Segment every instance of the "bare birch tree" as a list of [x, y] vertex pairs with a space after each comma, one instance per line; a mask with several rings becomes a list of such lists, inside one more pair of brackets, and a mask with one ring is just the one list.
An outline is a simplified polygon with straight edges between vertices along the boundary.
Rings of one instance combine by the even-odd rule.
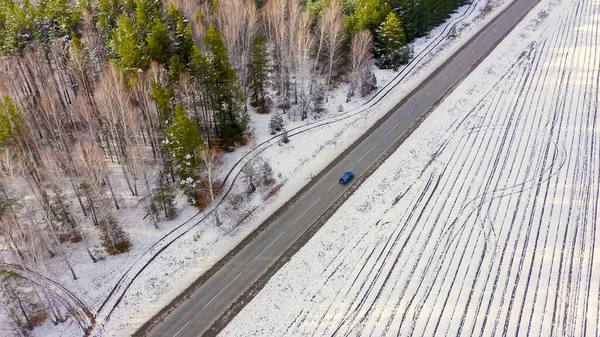
[[258, 22], [258, 12], [256, 6], [255, 0], [219, 0], [215, 14], [216, 18], [216, 24], [228, 52], [229, 57], [233, 67], [235, 69], [245, 92], [247, 88], [248, 66], [252, 51], [252, 45], [255, 39], [259, 27]]
[[88, 203], [88, 209], [92, 217], [94, 224], [99, 225], [99, 213], [105, 213], [107, 204], [106, 199], [106, 191], [105, 186], [109, 186], [115, 207], [120, 208], [108, 177], [108, 168], [101, 149], [96, 145], [92, 143], [81, 143], [77, 148], [77, 161], [81, 188], [85, 196]]
[[214, 204], [215, 200], [215, 193], [217, 170], [219, 169], [221, 162], [221, 154], [218, 150], [211, 148], [205, 148], [199, 152], [199, 157], [202, 161], [204, 165], [204, 169], [203, 174], [207, 187], [207, 191], [210, 197], [212, 203]]
[[360, 30], [352, 39], [350, 48], [349, 65], [350, 70], [349, 74], [350, 86], [347, 96], [347, 102], [354, 94], [356, 89], [361, 83], [363, 77], [362, 74], [370, 65], [373, 58], [372, 48], [373, 42], [373, 38], [371, 32], [368, 30]]
[[309, 87], [312, 82], [312, 79], [306, 79], [307, 75], [311, 76], [309, 71], [312, 58], [311, 58], [314, 48], [314, 38], [311, 31], [311, 20], [309, 14], [304, 12], [300, 16], [297, 23], [298, 27], [296, 30], [294, 45], [295, 62], [297, 71], [296, 76], [298, 79], [296, 85], [296, 91], [300, 101], [301, 115], [302, 121], [308, 117], [308, 112], [312, 95], [311, 89]]
[[128, 124], [128, 114], [131, 110], [129, 95], [124, 85], [123, 73], [114, 66], [112, 64], [104, 70], [103, 78], [97, 89], [97, 95], [98, 105], [106, 135], [111, 141], [112, 152], [115, 156], [122, 170], [123, 176], [129, 189], [133, 196], [137, 196], [136, 178], [132, 160], [128, 148], [132, 145], [131, 140], [135, 135], [135, 131], [133, 126]]
[[325, 9], [322, 16], [319, 21], [319, 30], [326, 30], [324, 41], [324, 46], [327, 58], [327, 85], [331, 86], [331, 78], [335, 67], [338, 66], [342, 58], [341, 53], [346, 37], [343, 25], [343, 13], [340, 1], [338, 0], [332, 0]]

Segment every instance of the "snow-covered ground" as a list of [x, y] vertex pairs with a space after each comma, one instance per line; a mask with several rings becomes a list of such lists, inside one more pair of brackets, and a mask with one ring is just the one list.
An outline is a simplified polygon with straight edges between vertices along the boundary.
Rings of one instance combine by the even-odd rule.
[[543, 0], [501, 44], [433, 113], [422, 125], [344, 205], [222, 332], [221, 336], [587, 336], [600, 334], [600, 249], [596, 248], [600, 174], [600, 122], [598, 115], [600, 63], [600, 2], [587, 0]]
[[[270, 137], [267, 126], [270, 116], [252, 115], [253, 143], [229, 155], [225, 160], [223, 174], [254, 147], [263, 150], [260, 157], [272, 163], [278, 183], [284, 183], [275, 196], [267, 198], [269, 190], [265, 189], [246, 199], [237, 207], [225, 206], [221, 209], [223, 226], [217, 227], [212, 216], [205, 218], [193, 208], [184, 206], [177, 219], [159, 224], [158, 230], [144, 217], [147, 213], [134, 202], [123, 201], [127, 206], [117, 213], [132, 240], [132, 252], [118, 256], [108, 256], [93, 265], [82, 248], [67, 253], [79, 277], [75, 282], [66, 273], [53, 276], [98, 313], [98, 323], [92, 332], [93, 336], [127, 336], [133, 332], [180, 293], [261, 223], [358, 137], [402, 97], [409, 92], [508, 3], [501, 1], [496, 2], [493, 11], [484, 16], [479, 15], [487, 2], [481, 0], [460, 9], [448, 22], [432, 32], [429, 37], [414, 42], [414, 51], [418, 60], [399, 72], [377, 71], [378, 85], [384, 91], [371, 99], [376, 105], [370, 104], [362, 99], [355, 98], [349, 103], [345, 102], [347, 87], [343, 86], [328, 94], [325, 112], [311, 116], [311, 126], [301, 121], [287, 120], [286, 128], [290, 131], [291, 143], [277, 147], [277, 140], [264, 144]], [[76, 324], [69, 322], [55, 326], [48, 323], [33, 330], [32, 336], [81, 336], [81, 331]], [[239, 194], [246, 187], [237, 178], [232, 195]], [[445, 38], [453, 25], [457, 38]], [[246, 218], [242, 224], [238, 223], [239, 218]], [[337, 111], [340, 104], [345, 112]], [[59, 265], [61, 261], [48, 261]], [[100, 244], [92, 241], [91, 247]], [[180, 199], [180, 205], [185, 205], [185, 201]]]

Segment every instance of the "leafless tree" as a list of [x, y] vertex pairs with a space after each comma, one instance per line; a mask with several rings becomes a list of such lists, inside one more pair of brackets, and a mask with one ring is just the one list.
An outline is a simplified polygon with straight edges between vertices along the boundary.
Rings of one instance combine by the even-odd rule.
[[203, 173], [207, 187], [208, 192], [211, 199], [211, 203], [214, 204], [215, 200], [216, 172], [219, 168], [221, 163], [221, 155], [219, 151], [213, 148], [205, 148], [199, 152], [199, 157], [202, 161], [204, 165], [204, 169]]
[[132, 159], [128, 150], [132, 146], [136, 146], [135, 141], [132, 142], [137, 135], [135, 126], [130, 123], [133, 120], [130, 115], [132, 109], [129, 94], [124, 85], [123, 73], [113, 65], [109, 65], [104, 71], [102, 80], [97, 88], [97, 97], [99, 109], [105, 130], [106, 136], [111, 139], [113, 152], [122, 170], [123, 175], [129, 189], [133, 196], [137, 195], [136, 177]]
[[96, 145], [92, 143], [80, 143], [76, 150], [78, 156], [76, 156], [80, 180], [80, 186], [87, 200], [90, 214], [92, 215], [92, 219], [95, 225], [99, 223], [99, 212], [106, 212], [106, 191], [105, 186], [109, 187], [115, 207], [119, 209], [118, 203], [108, 176], [108, 168], [101, 149]]
[[331, 86], [331, 78], [333, 73], [334, 67], [338, 65], [341, 61], [341, 51], [346, 37], [343, 25], [343, 14], [341, 4], [339, 0], [332, 0], [325, 9], [322, 16], [319, 21], [319, 30], [325, 29], [326, 31], [324, 42], [327, 59], [327, 64], [328, 68], [327, 75], [327, 85]]
[[273, 48], [272, 53], [278, 80], [274, 83], [277, 89], [281, 94], [284, 104], [289, 103], [290, 85], [291, 87], [290, 78], [295, 72], [294, 67], [295, 63], [294, 47], [297, 42], [297, 32], [299, 20], [302, 12], [301, 0], [269, 0], [262, 9], [263, 27], [269, 45]]
[[[159, 124], [157, 112], [153, 103], [152, 94], [152, 81], [150, 72], [138, 72], [136, 80], [133, 81], [131, 88], [132, 99], [137, 103], [137, 105], [141, 119], [141, 132], [143, 139], [144, 145], [150, 144], [154, 158], [160, 158], [161, 153], [159, 150]], [[158, 65], [153, 62], [153, 69]]]
[[298, 27], [295, 34], [296, 40], [294, 43], [294, 51], [297, 74], [298, 82], [296, 85], [296, 91], [300, 101], [301, 111], [303, 120], [307, 117], [312, 94], [307, 86], [309, 86], [312, 81], [311, 79], [306, 80], [306, 76], [309, 75], [310, 63], [313, 61], [311, 57], [314, 49], [314, 38], [311, 31], [311, 20], [309, 15], [307, 12], [303, 12], [300, 16], [297, 23]]
[[255, 0], [219, 0], [215, 14], [217, 27], [227, 48], [232, 65], [236, 71], [245, 91], [247, 87], [248, 69], [248, 65], [252, 51], [252, 45], [255, 40], [258, 29], [258, 15]]
[[360, 86], [362, 72], [369, 66], [373, 58], [372, 50], [373, 38], [371, 32], [368, 30], [360, 30], [352, 39], [350, 49], [349, 63], [350, 67], [349, 77], [350, 81], [350, 88], [347, 96], [347, 100], [354, 95], [356, 88]]

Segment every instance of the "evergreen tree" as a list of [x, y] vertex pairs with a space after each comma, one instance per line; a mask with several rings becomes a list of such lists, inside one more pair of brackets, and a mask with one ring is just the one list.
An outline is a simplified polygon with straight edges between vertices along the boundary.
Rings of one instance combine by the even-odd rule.
[[46, 46], [55, 38], [67, 37], [72, 35], [78, 37], [82, 22], [80, 14], [76, 11], [76, 7], [72, 6], [69, 0], [39, 0], [35, 2], [26, 2], [25, 5], [30, 16], [33, 17], [36, 25], [37, 26], [34, 33], [37, 41]]
[[119, 0], [98, 0], [95, 7], [93, 9], [91, 4], [88, 5], [88, 11], [95, 12], [97, 19], [96, 26], [105, 44], [108, 45], [111, 39], [118, 20], [119, 16], [122, 12], [122, 2]]
[[14, 0], [0, 0], [0, 52], [5, 55], [13, 55], [23, 50], [28, 43], [33, 40], [34, 25], [33, 18], [27, 14], [25, 10], [14, 2]]
[[124, 14], [121, 14], [117, 22], [117, 27], [111, 41], [111, 45], [114, 55], [117, 59], [120, 67], [126, 69], [146, 69], [149, 64], [149, 59], [146, 50], [145, 41], [141, 41], [133, 21]]
[[377, 38], [375, 51], [376, 63], [377, 66], [382, 69], [392, 69], [397, 70], [400, 65], [408, 62], [410, 55], [409, 49], [406, 45], [406, 40], [401, 23], [394, 12], [390, 12], [387, 16], [385, 20], [381, 25], [377, 32]]
[[387, 3], [380, 0], [363, 0], [357, 2], [353, 12], [345, 17], [344, 21], [344, 25], [350, 34], [353, 35], [359, 31], [364, 29], [368, 29], [374, 31], [379, 27], [391, 10], [390, 6]]
[[167, 145], [171, 153], [174, 162], [176, 166], [176, 173], [180, 179], [183, 187], [193, 188], [194, 183], [197, 175], [197, 170], [199, 164], [195, 154], [205, 145], [195, 124], [188, 116], [184, 108], [179, 105], [175, 105], [173, 119], [167, 131]]
[[220, 129], [220, 133], [222, 137], [223, 145], [228, 146], [232, 146], [235, 141], [241, 140], [243, 133], [247, 129], [248, 119], [247, 111], [241, 107], [244, 99], [237, 77], [236, 73], [232, 67], [228, 56], [226, 48], [222, 41], [220, 33], [215, 29], [214, 25], [211, 24], [205, 37], [205, 41], [210, 53], [209, 62], [211, 75], [207, 78], [211, 81], [207, 85], [215, 114], [215, 118]]
[[158, 220], [160, 217], [159, 213], [163, 213], [165, 219], [171, 219], [176, 215], [177, 209], [175, 200], [177, 193], [173, 185], [169, 183], [167, 176], [162, 169], [158, 174], [158, 178], [155, 190], [153, 190], [151, 204], [151, 211]]
[[273, 177], [273, 173], [271, 165], [266, 161], [265, 161], [262, 166], [262, 183], [265, 185], [269, 185], [273, 183], [274, 182]]
[[4, 95], [0, 101], [0, 146], [4, 146], [12, 144], [25, 135], [27, 129], [20, 110], [16, 105], [10, 96]]
[[[170, 4], [167, 10], [165, 21], [166, 25], [169, 27], [171, 43], [171, 53], [172, 57], [169, 66], [170, 68], [173, 63], [177, 66], [175, 69], [169, 69], [171, 77], [176, 80], [179, 78], [179, 73], [190, 64], [195, 44], [191, 32], [190, 27], [185, 18], [173, 4]], [[176, 60], [177, 64], [172, 62]]]
[[131, 243], [128, 235], [122, 228], [117, 221], [114, 216], [110, 215], [101, 219], [99, 223], [100, 228], [102, 233], [101, 238], [102, 245], [110, 255], [115, 255], [129, 251]]
[[377, 89], [377, 81], [376, 77], [371, 68], [372, 67], [366, 67], [361, 73], [360, 87], [360, 91], [361, 97], [365, 97]]
[[285, 144], [287, 144], [289, 141], [288, 133], [286, 129], [283, 129], [282, 138], [282, 142]]
[[405, 7], [401, 10], [402, 16], [403, 29], [406, 36], [407, 42], [413, 41], [415, 39], [423, 35], [425, 33], [420, 31], [419, 30], [421, 18], [420, 9], [420, 4], [419, 0], [407, 0]]
[[77, 242], [81, 240], [81, 236], [78, 229], [78, 224], [68, 206], [65, 202], [67, 199], [61, 191], [56, 191], [54, 195], [51, 199], [50, 206], [53, 217], [53, 219], [57, 224], [60, 228], [61, 232], [65, 233], [70, 232], [70, 238], [72, 242]]
[[160, 18], [155, 18], [152, 26], [149, 33], [146, 37], [147, 50], [149, 59], [155, 60], [161, 63], [165, 63], [169, 60], [170, 54], [170, 45], [169, 32], [168, 27], [164, 24]]
[[249, 66], [249, 78], [250, 96], [251, 104], [256, 107], [258, 113], [268, 113], [269, 111], [268, 103], [269, 99], [267, 89], [269, 82], [268, 53], [265, 39], [262, 35], [257, 38], [251, 58]]
[[278, 113], [271, 117], [269, 125], [270, 134], [274, 135], [277, 132], [281, 131], [283, 128], [283, 120], [282, 116]]
[[167, 89], [158, 83], [154, 82], [152, 84], [152, 97], [156, 103], [157, 111], [161, 128], [164, 130], [166, 126], [171, 120], [173, 116], [172, 102], [173, 96], [173, 89], [169, 87]]

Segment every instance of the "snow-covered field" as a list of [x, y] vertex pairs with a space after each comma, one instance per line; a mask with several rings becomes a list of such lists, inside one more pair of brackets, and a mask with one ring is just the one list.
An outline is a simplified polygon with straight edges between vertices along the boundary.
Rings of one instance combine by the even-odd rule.
[[[217, 227], [212, 216], [206, 219], [193, 208], [184, 207], [176, 220], [159, 224], [158, 230], [144, 217], [146, 212], [133, 201], [117, 213], [132, 240], [133, 248], [131, 252], [118, 256], [105, 256], [99, 263], [92, 264], [83, 249], [73, 249], [68, 255], [78, 275], [78, 280], [72, 280], [67, 273], [52, 276], [98, 313], [98, 322], [92, 336], [127, 336], [133, 332], [179, 294], [302, 187], [334, 158], [355, 140], [399, 99], [404, 96], [508, 3], [496, 0], [494, 10], [483, 17], [479, 15], [487, 2], [481, 0], [462, 8], [443, 25], [432, 32], [429, 37], [414, 42], [414, 49], [417, 60], [398, 73], [377, 70], [378, 85], [385, 90], [373, 98], [379, 104], [363, 109], [366, 100], [355, 98], [348, 104], [345, 100], [347, 87], [343, 86], [328, 94], [327, 112], [312, 116], [312, 126], [298, 120], [286, 120], [291, 142], [283, 146], [267, 146], [259, 144], [271, 137], [267, 132], [268, 116], [253, 115], [252, 123], [253, 143], [229, 155], [224, 165], [223, 174], [255, 146], [262, 152], [261, 157], [272, 164], [278, 183], [284, 183], [276, 196], [265, 200], [269, 190], [264, 190], [250, 198], [246, 198], [237, 209], [225, 209], [221, 212], [234, 214], [236, 218], [229, 220], [222, 214], [223, 226]], [[76, 324], [67, 322], [56, 326], [47, 323], [31, 332], [33, 336], [79, 336], [83, 333]], [[233, 187], [233, 195], [244, 190], [245, 186], [237, 179]], [[457, 37], [445, 38], [454, 25]], [[0, 307], [0, 335], [4, 335], [2, 320], [3, 311]], [[251, 211], [251, 215], [241, 224], [237, 221]], [[62, 261], [50, 260], [49, 264], [61, 265]], [[311, 128], [316, 124], [328, 124], [322, 127]], [[92, 246], [98, 246], [99, 242], [88, 242]], [[336, 111], [341, 104], [344, 112]], [[182, 206], [186, 201], [180, 200]]]
[[220, 336], [597, 336], [600, 332], [600, 249], [596, 248], [600, 174], [600, 121], [598, 117], [600, 62], [600, 2], [596, 0], [543, 0], [497, 49], [433, 112], [423, 124], [375, 174], [371, 176], [299, 253], [272, 278], [260, 294], [227, 326]]

